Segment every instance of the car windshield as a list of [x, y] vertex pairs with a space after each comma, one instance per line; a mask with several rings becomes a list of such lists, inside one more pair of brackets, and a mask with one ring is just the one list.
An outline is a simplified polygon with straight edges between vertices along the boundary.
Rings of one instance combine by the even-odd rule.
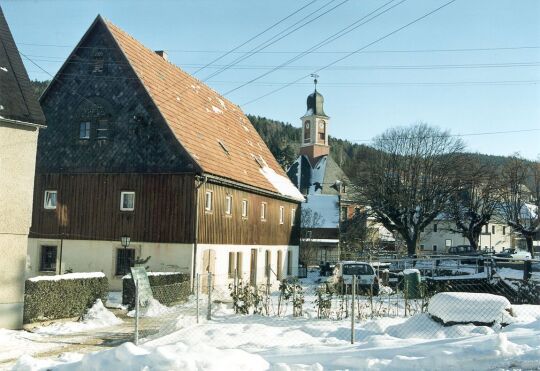
[[373, 275], [374, 273], [373, 269], [370, 265], [364, 264], [346, 264], [344, 265], [343, 266], [343, 274], [346, 275]]

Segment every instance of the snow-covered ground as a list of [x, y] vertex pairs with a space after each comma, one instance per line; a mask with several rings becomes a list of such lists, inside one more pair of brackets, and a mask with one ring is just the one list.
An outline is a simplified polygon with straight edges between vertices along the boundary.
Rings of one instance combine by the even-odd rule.
[[[237, 315], [228, 304], [214, 304], [212, 321], [201, 319], [198, 325], [194, 313], [194, 300], [175, 308], [175, 320], [162, 327], [162, 332], [147, 339], [139, 347], [129, 342], [111, 349], [85, 355], [71, 353], [45, 359], [22, 356], [14, 366], [13, 370], [43, 370], [47, 369], [68, 370], [178, 370], [359, 370], [363, 369], [386, 370], [410, 370], [457, 369], [463, 370], [520, 369], [540, 369], [540, 306], [526, 305], [512, 305], [512, 311], [515, 321], [504, 328], [497, 324], [492, 327], [469, 324], [445, 326], [435, 321], [426, 313], [418, 313], [405, 318], [399, 310], [397, 315], [380, 310], [382, 317], [357, 321], [354, 333], [355, 343], [351, 344], [350, 317], [339, 320], [318, 319], [313, 303], [316, 297], [312, 291], [306, 291], [303, 317], [291, 317], [290, 304], [284, 316]], [[0, 332], [0, 357], [5, 343], [18, 340], [23, 332], [6, 332], [3, 338]], [[312, 290], [317, 277], [311, 276], [303, 283]], [[404, 302], [392, 301], [389, 295], [389, 307], [402, 306]], [[25, 333], [30, 337], [43, 335]], [[364, 300], [360, 306], [369, 302]], [[23, 342], [21, 346], [29, 346]]]

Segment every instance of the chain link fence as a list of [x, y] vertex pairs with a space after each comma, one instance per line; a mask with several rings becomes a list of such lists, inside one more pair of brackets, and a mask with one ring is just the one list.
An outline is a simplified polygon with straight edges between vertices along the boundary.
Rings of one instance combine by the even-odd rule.
[[199, 326], [211, 323], [222, 325], [233, 324], [248, 324], [242, 335], [247, 339], [260, 336], [260, 332], [248, 330], [254, 325], [297, 327], [302, 332], [315, 333], [326, 341], [345, 341], [354, 343], [367, 333], [379, 333], [401, 338], [435, 338], [450, 333], [459, 335], [466, 326], [478, 326], [484, 331], [499, 331], [507, 325], [532, 318], [540, 318], [540, 260], [521, 261], [512, 259], [505, 260], [477, 257], [450, 257], [424, 259], [384, 259], [364, 263], [373, 269], [355, 274], [347, 279], [339, 276], [339, 265], [328, 271], [313, 267], [308, 270], [306, 278], [289, 277], [280, 279], [270, 270], [257, 282], [251, 274], [235, 275], [222, 275], [208, 274], [196, 275], [192, 295], [185, 301], [178, 300], [174, 287], [162, 287], [160, 299], [139, 305], [129, 313], [136, 318], [133, 338], [141, 342], [150, 341], [190, 326]]

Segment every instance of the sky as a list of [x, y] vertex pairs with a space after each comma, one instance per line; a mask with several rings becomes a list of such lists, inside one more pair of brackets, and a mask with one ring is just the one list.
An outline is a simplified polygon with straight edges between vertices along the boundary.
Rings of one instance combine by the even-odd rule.
[[[469, 151], [497, 155], [509, 155], [519, 152], [524, 158], [537, 159], [540, 155], [540, 0], [456, 0], [445, 6], [451, 0], [281, 0], [265, 1], [243, 0], [147, 0], [0, 0], [2, 7], [31, 78], [45, 81], [55, 74], [97, 15], [101, 14], [151, 49], [167, 51], [170, 61], [200, 79], [238, 105], [247, 113], [287, 122], [300, 127], [300, 118], [306, 111], [306, 97], [314, 90], [312, 73], [319, 75], [318, 91], [324, 95], [326, 113], [331, 117], [329, 131], [332, 136], [365, 144], [389, 128], [424, 122], [463, 137]], [[351, 31], [336, 39], [330, 38], [342, 30]], [[349, 25], [359, 25], [353, 31]]]

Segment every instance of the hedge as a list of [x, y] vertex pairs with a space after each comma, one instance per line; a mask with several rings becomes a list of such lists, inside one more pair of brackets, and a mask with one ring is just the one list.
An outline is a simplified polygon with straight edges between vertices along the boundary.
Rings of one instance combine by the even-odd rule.
[[[190, 278], [189, 274], [181, 273], [162, 274], [161, 272], [148, 272], [149, 281], [152, 291], [153, 297], [161, 303], [165, 305], [169, 305], [178, 302], [185, 301], [191, 292]], [[123, 289], [122, 294], [122, 304], [127, 305], [131, 308], [134, 306], [135, 300], [134, 301], [135, 287], [130, 275], [125, 275], [122, 280], [122, 285]]]
[[107, 298], [109, 285], [107, 279], [102, 273], [94, 274], [86, 274], [86, 278], [76, 273], [59, 276], [41, 277], [28, 279], [25, 283], [24, 306], [23, 323], [30, 323], [43, 320], [48, 320], [81, 316], [100, 298], [104, 303]]

